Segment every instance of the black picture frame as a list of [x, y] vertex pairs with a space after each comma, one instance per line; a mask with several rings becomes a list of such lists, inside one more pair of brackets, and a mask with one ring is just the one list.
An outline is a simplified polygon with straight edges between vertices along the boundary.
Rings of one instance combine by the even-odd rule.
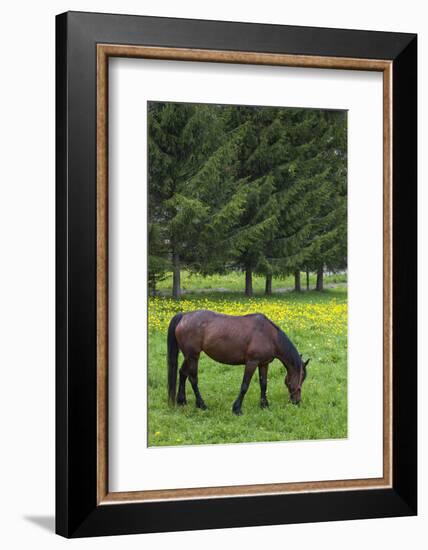
[[[417, 268], [417, 35], [409, 34], [133, 16], [69, 12], [56, 17], [56, 394], [56, 533], [66, 537], [76, 537], [342, 520], [415, 515], [417, 511]], [[393, 479], [391, 488], [329, 491], [223, 498], [97, 504], [97, 478], [96, 271], [96, 206], [97, 137], [96, 102], [96, 46], [101, 43], [316, 56], [327, 56], [392, 61], [393, 97], [392, 124], [392, 183], [392, 260], [393, 270], [392, 319]]]

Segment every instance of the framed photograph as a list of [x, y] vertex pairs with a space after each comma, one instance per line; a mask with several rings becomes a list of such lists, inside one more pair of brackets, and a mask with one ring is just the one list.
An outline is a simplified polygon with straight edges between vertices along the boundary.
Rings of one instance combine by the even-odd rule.
[[401, 516], [417, 514], [416, 189], [416, 98], [417, 36], [410, 34], [70, 12], [56, 16], [57, 301], [56, 364], [56, 531], [64, 537], [74, 537]]

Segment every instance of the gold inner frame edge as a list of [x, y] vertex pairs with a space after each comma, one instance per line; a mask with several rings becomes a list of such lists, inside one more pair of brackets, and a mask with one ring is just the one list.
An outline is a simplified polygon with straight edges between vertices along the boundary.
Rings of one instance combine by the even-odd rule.
[[[207, 498], [218, 498], [291, 493], [386, 488], [392, 485], [392, 253], [392, 62], [384, 60], [369, 60], [357, 58], [346, 58], [197, 49], [137, 46], [114, 44], [97, 44], [97, 113], [97, 168], [96, 185], [97, 211], [96, 215], [97, 233], [96, 253], [97, 257], [97, 422], [97, 505], [106, 505], [114, 503]], [[262, 484], [234, 486], [116, 492], [109, 492], [108, 485], [108, 61], [109, 57], [119, 57], [264, 65], [311, 68], [375, 71], [383, 72], [383, 477], [379, 478]]]

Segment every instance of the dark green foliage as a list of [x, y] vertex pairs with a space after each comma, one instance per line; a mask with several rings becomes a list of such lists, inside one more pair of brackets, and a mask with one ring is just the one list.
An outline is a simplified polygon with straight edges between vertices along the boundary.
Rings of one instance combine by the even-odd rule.
[[[189, 192], [189, 182], [207, 161], [210, 156], [219, 146], [223, 135], [221, 119], [217, 115], [216, 110], [208, 106], [200, 105], [165, 103], [149, 103], [148, 109], [149, 161], [149, 224], [156, 224], [160, 232], [159, 239], [163, 244], [162, 257], [170, 259], [176, 276], [173, 292], [177, 297], [180, 293], [179, 274], [181, 265], [191, 263], [194, 259], [195, 244], [198, 240], [202, 230], [207, 224], [209, 210], [205, 204]], [[157, 267], [152, 264], [149, 269], [153, 274]], [[156, 254], [158, 262], [161, 255]]]
[[346, 268], [347, 244], [346, 220], [347, 164], [346, 112], [284, 108], [159, 103], [149, 103], [149, 222], [154, 241], [149, 246], [149, 279], [152, 289], [168, 268], [174, 272], [173, 296], [179, 296], [180, 271], [184, 266], [187, 270], [205, 275], [238, 269], [246, 272], [246, 294], [252, 295], [252, 272], [266, 275], [268, 292], [270, 278], [307, 270], [320, 272]]
[[148, 228], [148, 285], [150, 294], [156, 294], [157, 284], [165, 279], [169, 271], [171, 271], [171, 263], [168, 258], [168, 248], [163, 237], [160, 225], [154, 222], [150, 222]]
[[259, 272], [271, 275], [297, 273], [309, 266], [314, 270], [325, 265], [333, 268], [346, 267], [346, 114], [342, 112], [294, 109], [278, 109], [276, 118], [261, 134], [260, 145], [251, 158], [270, 171], [274, 180], [277, 228], [272, 240], [264, 240], [263, 252], [260, 256], [257, 268]]

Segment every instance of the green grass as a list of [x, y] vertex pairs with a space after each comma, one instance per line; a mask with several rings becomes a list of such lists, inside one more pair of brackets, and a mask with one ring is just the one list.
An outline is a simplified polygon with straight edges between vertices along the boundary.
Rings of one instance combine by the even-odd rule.
[[[184, 291], [205, 291], [221, 289], [229, 291], [242, 292], [245, 285], [245, 277], [243, 273], [238, 271], [234, 271], [223, 275], [210, 275], [205, 277], [186, 271], [182, 271], [181, 276], [181, 286]], [[290, 289], [294, 288], [294, 276], [285, 276], [273, 279], [273, 290], [278, 289]], [[327, 286], [331, 284], [343, 283], [347, 282], [347, 274], [333, 274], [324, 276], [324, 284]], [[172, 273], [169, 273], [164, 280], [157, 283], [157, 290], [163, 293], [170, 293], [172, 285]], [[264, 292], [265, 286], [265, 277], [256, 275], [253, 275], [253, 290], [257, 293]], [[316, 282], [316, 274], [310, 273], [310, 288], [314, 289]], [[306, 289], [306, 274], [302, 272], [301, 277], [301, 281], [302, 289]]]
[[[187, 381], [187, 406], [171, 408], [167, 402], [166, 377], [166, 328], [150, 328], [149, 334], [148, 405], [148, 441], [150, 446], [252, 442], [347, 438], [347, 337], [346, 330], [335, 332], [329, 327], [315, 321], [293, 324], [288, 327], [286, 318], [281, 324], [304, 357], [310, 357], [311, 361], [308, 367], [308, 376], [303, 386], [301, 403], [299, 407], [291, 404], [284, 383], [285, 369], [277, 359], [270, 364], [268, 376], [268, 391], [269, 409], [262, 410], [259, 405], [260, 391], [257, 371], [253, 378], [243, 404], [243, 416], [237, 417], [231, 413], [232, 404], [238, 394], [244, 370], [244, 366], [229, 366], [216, 363], [202, 353], [199, 365], [199, 388], [208, 408], [205, 412], [195, 408], [194, 396], [190, 385]], [[347, 303], [346, 287], [341, 286], [324, 292], [282, 293], [269, 297], [253, 297], [251, 307], [268, 315], [271, 307], [294, 306], [304, 308], [317, 304], [327, 308], [333, 304]], [[203, 296], [208, 299], [212, 309], [223, 307], [230, 301], [232, 309], [247, 301], [241, 294], [214, 292]], [[188, 294], [185, 299], [187, 309], [197, 309], [201, 298], [196, 294]]]

